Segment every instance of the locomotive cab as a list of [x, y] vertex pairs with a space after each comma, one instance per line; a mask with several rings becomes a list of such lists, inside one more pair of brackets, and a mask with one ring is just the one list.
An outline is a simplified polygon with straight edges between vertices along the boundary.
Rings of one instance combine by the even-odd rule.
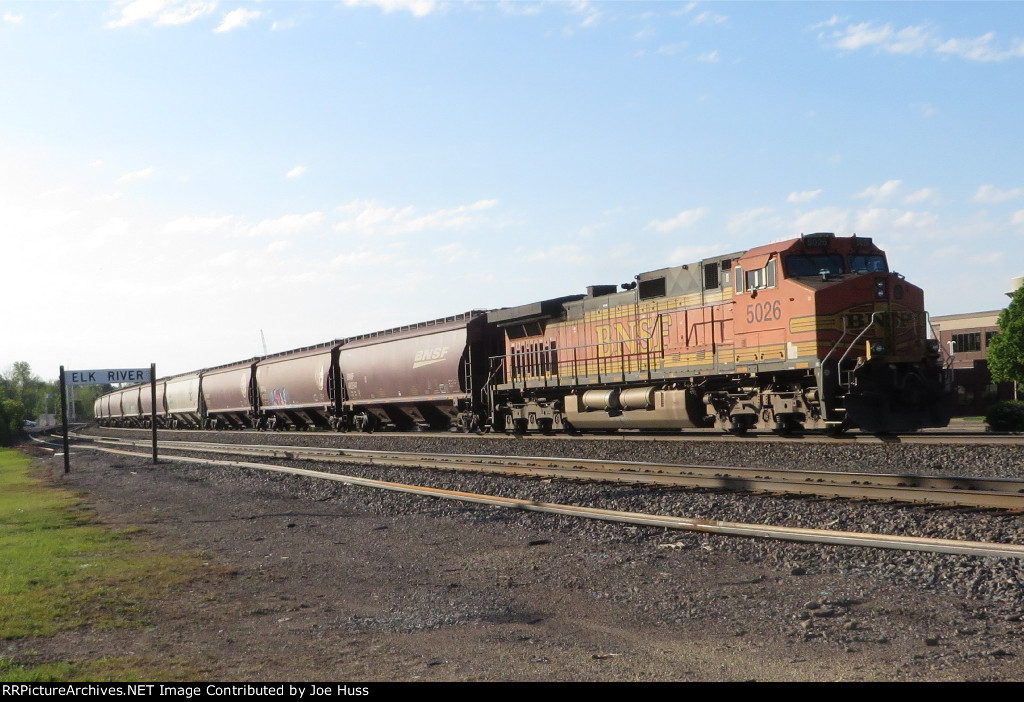
[[[767, 255], [762, 249], [750, 251], [738, 263], [746, 266], [763, 264], [762, 273], [749, 270], [737, 272], [737, 279], [748, 283], [744, 290], [736, 289], [736, 295], [750, 298], [737, 303], [746, 313], [737, 315], [737, 339], [755, 340], [762, 349], [765, 341], [784, 340], [791, 362], [814, 369], [814, 388], [804, 388], [815, 416], [833, 430], [854, 426], [870, 432], [916, 430], [925, 426], [947, 426], [952, 408], [952, 382], [943, 368], [937, 343], [928, 337], [929, 323], [921, 289], [907, 282], [902, 275], [889, 270], [885, 255], [868, 237], [839, 237], [821, 232], [785, 243]], [[774, 323], [786, 319], [788, 325]]]

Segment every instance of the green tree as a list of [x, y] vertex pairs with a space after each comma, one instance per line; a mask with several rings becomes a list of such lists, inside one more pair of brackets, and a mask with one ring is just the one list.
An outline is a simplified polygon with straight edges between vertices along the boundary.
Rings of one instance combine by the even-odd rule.
[[39, 415], [48, 411], [53, 412], [59, 403], [59, 386], [56, 381], [46, 382], [33, 374], [30, 366], [27, 362], [19, 361], [5, 372], [0, 374], [0, 398], [13, 400], [18, 402], [22, 405], [24, 410], [22, 419], [34, 419]]
[[1008, 307], [1001, 312], [998, 318], [999, 333], [990, 340], [987, 356], [989, 369], [993, 380], [997, 382], [1011, 382], [1024, 383], [1024, 286], [1016, 291]]
[[0, 446], [9, 446], [22, 434], [25, 409], [20, 401], [7, 398], [0, 398]]

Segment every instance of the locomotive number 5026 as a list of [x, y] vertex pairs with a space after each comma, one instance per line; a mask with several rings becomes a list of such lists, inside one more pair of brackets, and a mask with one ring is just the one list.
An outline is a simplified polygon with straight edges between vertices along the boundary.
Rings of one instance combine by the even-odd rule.
[[781, 302], [777, 300], [775, 301], [766, 301], [759, 303], [748, 304], [746, 310], [746, 319], [747, 323], [761, 322], [778, 320], [782, 319]]

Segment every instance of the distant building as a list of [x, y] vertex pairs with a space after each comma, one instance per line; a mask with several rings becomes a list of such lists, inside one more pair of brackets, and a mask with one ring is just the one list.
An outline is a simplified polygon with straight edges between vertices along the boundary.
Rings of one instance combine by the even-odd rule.
[[[994, 402], [1016, 398], [1014, 383], [993, 383], [987, 366], [987, 353], [990, 341], [998, 332], [998, 316], [1002, 310], [931, 317], [932, 326], [944, 351], [952, 356], [952, 366], [958, 388], [959, 415], [981, 415]], [[1013, 289], [1006, 294], [1012, 297], [1016, 289], [1024, 285], [1024, 276], [1012, 279]]]

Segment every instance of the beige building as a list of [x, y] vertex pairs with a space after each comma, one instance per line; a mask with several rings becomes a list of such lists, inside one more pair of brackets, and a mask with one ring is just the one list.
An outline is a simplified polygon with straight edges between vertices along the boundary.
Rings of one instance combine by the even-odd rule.
[[986, 360], [989, 342], [998, 331], [997, 321], [1001, 310], [931, 317], [933, 329], [945, 353], [953, 357], [953, 369], [973, 368], [975, 362]]
[[[951, 358], [959, 393], [960, 414], [981, 414], [987, 406], [999, 400], [1014, 399], [1015, 391], [1013, 383], [993, 384], [987, 365], [987, 353], [990, 341], [998, 332], [998, 317], [1002, 310], [931, 317], [933, 331], [940, 342], [946, 358]], [[1012, 288], [1007, 294], [1011, 298], [1016, 290], [1024, 285], [1024, 275], [1013, 279]]]

